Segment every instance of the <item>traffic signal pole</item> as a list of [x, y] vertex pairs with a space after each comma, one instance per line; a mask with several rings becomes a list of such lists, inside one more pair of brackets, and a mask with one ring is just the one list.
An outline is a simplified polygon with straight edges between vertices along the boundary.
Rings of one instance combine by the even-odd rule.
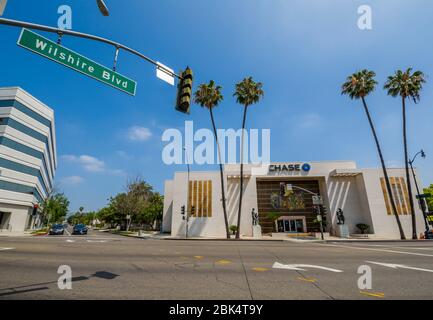
[[139, 57], [163, 70], [166, 73], [181, 80], [183, 80], [181, 76], [159, 64], [154, 60], [137, 51], [117, 42], [108, 39], [93, 35], [70, 30], [64, 30], [57, 28], [21, 21], [8, 19], [4, 18], [0, 18], [0, 25], [4, 25], [24, 28], [43, 31], [57, 34], [60, 37], [67, 35], [74, 37], [82, 38], [95, 41], [100, 42], [114, 46], [117, 52], [121, 49]]

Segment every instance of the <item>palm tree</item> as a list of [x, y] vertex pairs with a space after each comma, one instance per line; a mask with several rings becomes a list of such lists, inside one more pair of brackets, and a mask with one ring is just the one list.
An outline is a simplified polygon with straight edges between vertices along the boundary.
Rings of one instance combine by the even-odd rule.
[[220, 147], [217, 134], [213, 113], [213, 108], [217, 106], [223, 100], [223, 96], [221, 92], [222, 88], [221, 86], [216, 86], [214, 81], [212, 80], [207, 84], [201, 84], [198, 89], [195, 93], [195, 102], [203, 107], [207, 108], [209, 110], [213, 129], [216, 142], [218, 150], [219, 163], [221, 184], [222, 196], [222, 202], [226, 233], [227, 238], [229, 239], [230, 235], [228, 222], [228, 218], [226, 206], [225, 187], [224, 179], [223, 166], [221, 159]]
[[406, 110], [406, 98], [411, 98], [416, 103], [418, 103], [420, 99], [420, 92], [422, 89], [423, 85], [426, 81], [423, 72], [419, 71], [412, 72], [412, 68], [408, 68], [404, 73], [402, 70], [397, 70], [393, 76], [389, 76], [387, 81], [384, 86], [384, 90], [388, 90], [388, 95], [395, 97], [400, 96], [402, 100], [403, 130], [404, 154], [407, 185], [409, 198], [410, 210], [412, 217], [412, 232], [413, 230], [412, 238], [417, 240], [416, 220], [415, 216], [411, 182], [409, 172], [409, 164], [407, 140]]
[[262, 89], [263, 85], [259, 82], [255, 82], [252, 77], [248, 77], [236, 85], [236, 90], [234, 94], [238, 103], [244, 106], [244, 110], [242, 126], [241, 150], [240, 153], [240, 194], [239, 201], [238, 218], [236, 235], [236, 239], [240, 239], [240, 232], [241, 212], [242, 208], [243, 188], [243, 171], [244, 167], [243, 158], [244, 136], [244, 132], [246, 120], [247, 110], [250, 105], [258, 103], [264, 95], [264, 91]]
[[367, 96], [372, 92], [373, 92], [377, 84], [374, 78], [376, 74], [372, 71], [367, 70], [363, 70], [353, 74], [347, 78], [347, 80], [342, 87], [342, 94], [348, 95], [352, 99], [361, 99], [372, 131], [381, 163], [386, 184], [393, 212], [394, 213], [399, 230], [401, 239], [405, 239], [405, 237], [396, 207], [394, 197], [391, 186], [385, 163], [381, 148], [371, 116], [365, 98]]

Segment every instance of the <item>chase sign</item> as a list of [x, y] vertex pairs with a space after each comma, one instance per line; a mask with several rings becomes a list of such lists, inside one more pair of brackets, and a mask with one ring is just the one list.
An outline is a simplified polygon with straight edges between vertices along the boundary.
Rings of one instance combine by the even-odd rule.
[[269, 172], [277, 172], [281, 173], [288, 172], [309, 172], [311, 169], [311, 165], [307, 163], [303, 163], [305, 164], [290, 164], [274, 165], [270, 165], [269, 168]]

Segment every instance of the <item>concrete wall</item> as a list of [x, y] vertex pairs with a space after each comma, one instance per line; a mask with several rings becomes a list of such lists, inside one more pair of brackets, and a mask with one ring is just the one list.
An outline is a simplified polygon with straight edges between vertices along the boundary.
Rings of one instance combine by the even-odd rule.
[[[219, 173], [217, 170], [214, 172], [191, 172], [190, 180], [212, 180], [212, 217], [190, 217], [188, 236], [217, 237], [225, 237], [225, 233], [224, 218], [221, 200], [221, 187]], [[187, 173], [183, 172], [176, 172], [173, 182], [173, 196], [172, 223], [171, 234], [174, 236], [185, 236], [186, 232], [186, 222], [182, 220], [182, 216], [180, 212], [183, 205], [187, 205], [187, 189], [188, 182]]]
[[173, 203], [173, 181], [171, 180], [167, 180], [169, 181], [165, 181], [165, 186], [164, 188], [165, 192], [164, 199], [163, 218], [162, 225], [162, 229], [161, 231], [165, 233], [170, 233], [171, 231], [172, 225]]
[[20, 232], [24, 231], [27, 227], [28, 219], [30, 218], [31, 212], [30, 208], [23, 206], [7, 204], [2, 203], [4, 204], [0, 204], [0, 212], [8, 213], [7, 218], [2, 221], [3, 230], [14, 232]]
[[327, 190], [327, 194], [329, 201], [329, 208], [331, 219], [330, 231], [333, 233], [337, 227], [338, 220], [336, 214], [337, 210], [340, 208], [343, 210], [345, 218], [345, 223], [349, 228], [349, 233], [359, 233], [359, 229], [355, 226], [359, 223], [364, 223], [372, 226], [371, 218], [367, 209], [363, 202], [362, 192], [363, 194], [362, 185], [362, 181], [357, 178], [357, 176], [351, 177], [328, 177], [326, 186]]
[[[395, 215], [388, 215], [387, 212], [379, 177], [382, 177], [381, 170], [377, 169], [364, 169], [363, 172], [368, 199], [368, 203], [371, 211], [371, 215], [375, 234], [379, 235], [382, 237], [399, 239], [400, 237], [396, 220]], [[423, 221], [423, 216], [418, 204], [414, 182], [411, 176], [411, 180], [413, 192], [415, 214], [417, 225], [417, 231], [418, 237], [425, 229], [425, 225]], [[412, 234], [412, 228], [411, 215], [399, 215], [402, 226], [406, 237], [410, 239]], [[390, 177], [405, 177], [405, 169], [389, 169], [388, 173]]]

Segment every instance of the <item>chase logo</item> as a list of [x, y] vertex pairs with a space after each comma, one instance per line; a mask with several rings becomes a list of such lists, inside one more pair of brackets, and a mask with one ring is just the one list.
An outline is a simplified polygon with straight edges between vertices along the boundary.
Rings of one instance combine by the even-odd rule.
[[306, 172], [309, 172], [311, 169], [311, 165], [307, 163], [306, 163], [302, 165], [302, 170]]

